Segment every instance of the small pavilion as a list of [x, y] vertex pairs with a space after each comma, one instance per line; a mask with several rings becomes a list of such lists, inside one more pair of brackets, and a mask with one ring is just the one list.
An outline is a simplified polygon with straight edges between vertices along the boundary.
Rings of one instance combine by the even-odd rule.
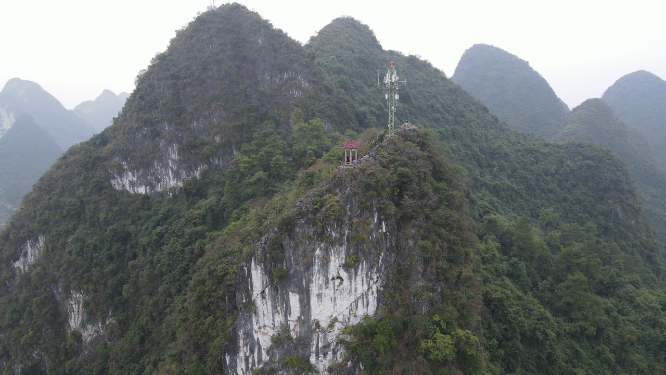
[[358, 158], [358, 149], [361, 146], [355, 142], [351, 138], [348, 142], [341, 146], [344, 150], [344, 154], [343, 165], [346, 166], [353, 166], [357, 164]]

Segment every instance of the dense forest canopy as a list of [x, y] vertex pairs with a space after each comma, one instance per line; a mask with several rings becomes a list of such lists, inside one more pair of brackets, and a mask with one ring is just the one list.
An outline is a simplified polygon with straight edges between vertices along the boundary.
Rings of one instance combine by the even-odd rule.
[[[68, 150], [35, 185], [0, 237], [0, 369], [9, 373], [222, 373], [233, 348], [236, 317], [257, 307], [237, 296], [240, 270], [262, 253], [273, 267], [271, 284], [278, 290], [293, 277], [285, 262], [286, 246], [318, 239], [334, 242], [338, 232], [360, 256], [346, 259], [345, 268], [352, 270], [373, 253], [364, 215], [376, 209], [389, 219], [388, 227], [402, 258], [387, 276], [382, 303], [375, 313], [334, 339], [344, 344], [344, 361], [327, 369], [333, 374], [411, 372], [489, 374], [663, 373], [666, 369], [664, 253], [644, 212], [633, 178], [621, 160], [607, 148], [587, 143], [554, 144], [510, 126], [427, 61], [383, 49], [368, 26], [348, 17], [334, 20], [303, 46], [239, 4], [229, 4], [204, 13], [178, 32], [166, 51], [155, 56], [113, 126]], [[383, 94], [376, 86], [376, 70], [392, 61], [409, 84], [401, 89], [396, 117], [420, 128], [400, 135], [386, 136]], [[275, 362], [265, 361], [253, 373], [312, 373], [311, 348], [302, 348], [296, 331], [271, 337], [271, 344], [293, 351]], [[337, 168], [342, 156], [340, 145], [351, 137], [359, 141], [368, 161], [352, 171]], [[350, 219], [343, 196], [351, 197], [362, 212], [355, 227], [338, 227]], [[288, 237], [306, 217], [316, 230], [300, 239]], [[356, 197], [339, 189], [353, 185]]]
[[612, 109], [602, 99], [589, 99], [573, 110], [567, 117], [565, 127], [555, 140], [562, 141], [572, 140], [595, 143], [607, 147], [619, 156], [627, 166], [632, 176], [636, 181], [645, 209], [658, 236], [662, 243], [666, 243], [666, 175], [657, 165], [649, 147], [635, 147], [634, 143], [642, 142], [637, 139], [642, 134], [632, 135], [631, 129], [615, 116]]

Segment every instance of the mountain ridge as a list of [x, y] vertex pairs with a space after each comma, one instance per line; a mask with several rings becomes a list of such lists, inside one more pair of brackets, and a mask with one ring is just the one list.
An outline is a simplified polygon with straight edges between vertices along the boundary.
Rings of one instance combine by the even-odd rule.
[[15, 78], [8, 81], [1, 92], [0, 107], [4, 106], [16, 115], [23, 113], [29, 113], [40, 126], [51, 133], [59, 147], [66, 149], [76, 143], [87, 140], [95, 131], [72, 112], [68, 110], [54, 97], [35, 82]]
[[559, 141], [574, 140], [599, 144], [610, 149], [624, 161], [637, 183], [645, 208], [662, 243], [666, 243], [666, 236], [663, 228], [666, 228], [666, 188], [666, 175], [657, 165], [649, 147], [637, 149], [634, 145], [640, 135], [631, 135], [632, 131], [619, 119], [615, 115], [612, 109], [601, 99], [588, 99], [572, 111], [567, 117], [564, 129], [554, 140]]
[[123, 92], [117, 95], [109, 90], [104, 90], [94, 101], [85, 101], [79, 104], [72, 110], [77, 116], [85, 121], [94, 128], [97, 132], [101, 131], [112, 123], [112, 119], [120, 113], [129, 94]]

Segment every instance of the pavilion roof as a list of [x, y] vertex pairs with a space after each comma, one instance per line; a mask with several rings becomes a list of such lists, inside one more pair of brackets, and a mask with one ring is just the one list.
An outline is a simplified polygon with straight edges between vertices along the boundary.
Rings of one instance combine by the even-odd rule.
[[342, 148], [347, 149], [356, 149], [360, 148], [360, 145], [353, 141], [353, 139], [350, 139], [348, 142], [341, 146]]

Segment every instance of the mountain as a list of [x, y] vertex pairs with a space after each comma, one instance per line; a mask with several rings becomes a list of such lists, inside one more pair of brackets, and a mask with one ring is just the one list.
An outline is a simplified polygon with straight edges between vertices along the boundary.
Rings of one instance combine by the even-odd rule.
[[0, 139], [0, 229], [4, 227], [9, 217], [19, 206], [23, 197], [37, 180], [53, 163], [62, 152], [49, 133], [37, 126], [32, 117], [26, 114], [19, 114], [12, 126]]
[[466, 50], [462, 56], [452, 77], [453, 81], [459, 84], [467, 91], [483, 102], [489, 109], [501, 119], [521, 130], [543, 136], [547, 139], [552, 139], [563, 127], [565, 117], [569, 110], [568, 106], [559, 99], [546, 80], [525, 61], [497, 47], [481, 44], [477, 44]]
[[628, 126], [636, 128], [644, 133], [659, 166], [666, 171], [666, 82], [652, 73], [645, 71], [638, 71], [622, 77], [606, 90], [601, 99], [608, 103], [618, 117], [624, 121]]
[[118, 115], [124, 105], [126, 100], [130, 94], [124, 93], [116, 94], [109, 90], [105, 90], [93, 101], [85, 101], [76, 106], [72, 111], [80, 118], [87, 122], [86, 123], [94, 128], [97, 132], [101, 131], [112, 123], [112, 119]]
[[[0, 237], [0, 370], [9, 372], [202, 374], [209, 373], [469, 373], [660, 373], [666, 371], [662, 339], [664, 258], [627, 168], [617, 156], [602, 146], [578, 143], [555, 144], [501, 122], [486, 107], [424, 60], [382, 49], [369, 27], [349, 18], [336, 19], [303, 46], [239, 4], [228, 4], [200, 15], [184, 28], [138, 78], [137, 87], [112, 125], [90, 139], [70, 148], [32, 188]], [[375, 87], [376, 66], [388, 67], [391, 60], [410, 84], [401, 88], [397, 117], [406, 122], [391, 135], [385, 133], [386, 112], [379, 110], [384, 94]], [[360, 146], [358, 167], [341, 167], [342, 144], [352, 137]]]
[[636, 148], [633, 144], [644, 144], [640, 134], [636, 134], [614, 115], [613, 110], [602, 99], [588, 99], [572, 111], [567, 117], [565, 127], [555, 140], [560, 141], [566, 141], [571, 140], [596, 143], [608, 148], [617, 154], [627, 166], [637, 183], [646, 212], [650, 218], [657, 233], [662, 242], [666, 244], [666, 174], [656, 164], [650, 149], [648, 146]]
[[39, 126], [48, 131], [53, 137], [60, 148], [65, 149], [76, 143], [86, 140], [94, 133], [93, 129], [71, 111], [65, 109], [57, 99], [43, 89], [36, 83], [15, 78], [8, 81], [0, 93], [0, 107], [4, 118], [15, 116], [22, 113], [27, 113], [31, 115]]

